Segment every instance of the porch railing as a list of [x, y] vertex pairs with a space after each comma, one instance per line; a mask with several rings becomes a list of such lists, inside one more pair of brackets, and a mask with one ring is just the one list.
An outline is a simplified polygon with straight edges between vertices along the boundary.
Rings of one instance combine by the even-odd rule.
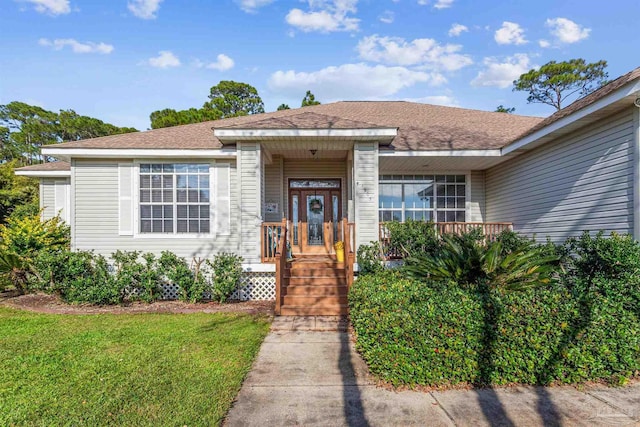
[[283, 229], [283, 224], [287, 224], [284, 222], [266, 222], [262, 224], [261, 243], [261, 254], [262, 262], [267, 263], [274, 263], [276, 260], [276, 254], [284, 235], [283, 230], [286, 232], [286, 225]]
[[[509, 222], [494, 222], [490, 223], [470, 222], [442, 222], [433, 224], [436, 229], [437, 236], [448, 233], [461, 234], [479, 228], [488, 240], [494, 240], [498, 235], [504, 231], [513, 229], [513, 224]], [[391, 237], [390, 232], [385, 223], [381, 222], [379, 225], [379, 238], [383, 255], [386, 259], [400, 259], [404, 256], [399, 249], [391, 246]]]
[[276, 267], [275, 277], [276, 275], [276, 295], [275, 314], [279, 316], [281, 312], [282, 296], [282, 287], [283, 289], [285, 278], [285, 274], [287, 263], [287, 222], [284, 218], [280, 225], [276, 249], [273, 255]]
[[344, 244], [344, 252], [345, 260], [344, 264], [348, 288], [352, 285], [354, 277], [354, 267], [356, 254], [355, 251], [355, 223], [349, 223], [345, 217], [342, 222], [342, 228]]

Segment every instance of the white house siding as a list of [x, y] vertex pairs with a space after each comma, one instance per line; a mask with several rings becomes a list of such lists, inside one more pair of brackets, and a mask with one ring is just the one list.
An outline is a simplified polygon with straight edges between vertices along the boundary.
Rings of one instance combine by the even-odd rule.
[[369, 142], [360, 142], [355, 144], [354, 149], [354, 179], [355, 185], [354, 189], [356, 240], [356, 248], [371, 241], [377, 241], [379, 237], [378, 222], [378, 192], [379, 170], [378, 144]]
[[559, 243], [570, 236], [580, 235], [584, 230], [629, 233], [633, 233], [633, 113], [630, 109], [584, 127], [570, 135], [543, 145], [486, 171], [486, 209], [488, 221], [513, 221], [515, 230], [528, 235], [536, 234], [539, 240], [548, 238]]
[[260, 237], [262, 221], [262, 201], [261, 197], [262, 177], [261, 146], [257, 143], [242, 142], [237, 144], [238, 159], [239, 189], [240, 210], [239, 214], [240, 222], [240, 252], [246, 262], [256, 263], [261, 261], [260, 246]]
[[485, 214], [485, 176], [484, 171], [471, 171], [470, 176], [470, 198], [468, 206], [469, 217], [468, 222], [484, 222]]
[[336, 178], [341, 179], [342, 193], [342, 209], [343, 215], [347, 214], [347, 184], [346, 160], [329, 160], [307, 161], [284, 158], [284, 180], [283, 184], [285, 217], [289, 218], [288, 209], [288, 189], [290, 179], [301, 178], [305, 179], [317, 178], [321, 179]]
[[69, 190], [70, 182], [69, 178], [41, 178], [40, 183], [40, 207], [43, 211], [42, 215], [43, 219], [49, 219], [59, 214], [61, 218], [67, 222], [69, 222]]
[[264, 183], [265, 193], [264, 204], [277, 204], [277, 212], [269, 213], [265, 211], [264, 216], [266, 222], [278, 222], [282, 220], [284, 214], [283, 193], [283, 158], [274, 156], [271, 163], [264, 166]]
[[[193, 257], [210, 257], [216, 253], [223, 251], [239, 252], [237, 221], [233, 219], [238, 217], [238, 200], [235, 185], [237, 178], [235, 162], [230, 160], [231, 210], [231, 232], [227, 235], [197, 238], [177, 236], [133, 236], [119, 235], [118, 165], [127, 160], [73, 160], [72, 171], [74, 186], [72, 206], [75, 206], [75, 217], [72, 244], [74, 249], [95, 251], [106, 256], [118, 250], [137, 250], [159, 254], [164, 250], [169, 250], [189, 260]], [[212, 195], [212, 209], [215, 209], [215, 194]], [[134, 204], [138, 200], [134, 195]], [[194, 160], [195, 163], [203, 160]], [[134, 180], [139, 178], [134, 175]]]

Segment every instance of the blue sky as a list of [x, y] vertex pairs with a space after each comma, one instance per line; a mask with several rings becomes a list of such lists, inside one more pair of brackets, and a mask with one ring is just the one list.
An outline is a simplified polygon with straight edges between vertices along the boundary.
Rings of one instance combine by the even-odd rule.
[[526, 103], [526, 93], [511, 92], [511, 81], [530, 69], [549, 61], [583, 57], [589, 62], [607, 59], [610, 78], [614, 78], [640, 65], [637, 54], [640, 38], [637, 26], [640, 4], [637, 0], [585, 1], [372, 0], [120, 0], [98, 1], [68, 0], [0, 0], [0, 105], [15, 100], [39, 105], [49, 110], [68, 109], [118, 125], [148, 129], [150, 112], [164, 108], [182, 109], [201, 106], [207, 99], [210, 87], [225, 79], [249, 83], [257, 88], [269, 112], [283, 102], [297, 108], [306, 90], [311, 90], [322, 103], [340, 100], [406, 100], [489, 110], [500, 104], [516, 108], [517, 114], [546, 116], [553, 112], [552, 107]]

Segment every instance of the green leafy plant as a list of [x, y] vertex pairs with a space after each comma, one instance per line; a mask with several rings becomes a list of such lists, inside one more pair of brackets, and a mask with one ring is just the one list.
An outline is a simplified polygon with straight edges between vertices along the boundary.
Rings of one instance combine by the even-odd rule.
[[211, 288], [212, 298], [222, 303], [228, 299], [236, 288], [241, 277], [242, 273], [242, 264], [243, 258], [235, 254], [223, 252], [216, 255], [212, 261], [208, 260], [206, 262], [212, 271], [212, 284]]
[[433, 254], [418, 255], [407, 259], [405, 270], [413, 277], [420, 279], [428, 278], [435, 281], [451, 281], [463, 286], [485, 283], [491, 286], [515, 289], [539, 285], [549, 284], [557, 268], [559, 259], [556, 255], [546, 254], [544, 250], [536, 246], [522, 245], [515, 245], [506, 251], [501, 241], [485, 242], [483, 236], [475, 231], [461, 235], [451, 234], [442, 235], [442, 243], [438, 251]]
[[14, 217], [9, 217], [6, 224], [0, 226], [0, 249], [28, 259], [34, 256], [38, 252], [42, 250], [49, 250], [68, 249], [70, 244], [70, 229], [57, 216], [44, 221], [39, 214], [20, 218]]
[[358, 265], [358, 269], [359, 275], [374, 274], [383, 270], [384, 268], [382, 261], [382, 250], [379, 242], [373, 241], [368, 244], [363, 244], [358, 248], [356, 257]]
[[389, 247], [383, 250], [387, 252], [397, 254], [403, 258], [419, 255], [428, 254], [434, 254], [439, 249], [439, 240], [436, 232], [436, 228], [433, 222], [415, 221], [410, 219], [405, 222], [394, 221], [385, 223], [384, 226], [389, 236]]
[[110, 257], [113, 259], [115, 267], [115, 281], [119, 289], [123, 289], [127, 298], [133, 300], [141, 300], [146, 302], [150, 302], [159, 298], [161, 294], [159, 286], [160, 276], [155, 267], [155, 256], [146, 253], [143, 257], [145, 263], [138, 262], [142, 252], [134, 251], [122, 251], [118, 250]]
[[15, 254], [5, 251], [0, 251], [0, 277], [3, 282], [12, 284], [17, 291], [21, 294], [26, 292], [29, 276], [32, 273], [30, 264], [21, 257]]
[[165, 283], [171, 283], [176, 285], [180, 288], [179, 296], [179, 300], [195, 302], [201, 300], [204, 291], [203, 286], [196, 286], [195, 273], [189, 267], [186, 260], [169, 251], [163, 251], [158, 261], [159, 268], [162, 272], [162, 281]]

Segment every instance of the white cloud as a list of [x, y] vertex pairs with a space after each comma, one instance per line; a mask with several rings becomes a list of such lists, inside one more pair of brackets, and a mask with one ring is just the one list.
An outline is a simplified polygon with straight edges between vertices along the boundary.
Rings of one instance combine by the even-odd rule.
[[548, 19], [546, 20], [545, 25], [550, 28], [550, 32], [558, 42], [566, 44], [572, 44], [588, 38], [591, 31], [591, 29], [582, 26], [568, 19], [559, 17], [560, 18]]
[[288, 24], [305, 32], [317, 31], [322, 32], [351, 31], [358, 31], [360, 20], [348, 15], [357, 12], [356, 7], [358, 0], [307, 0], [310, 10], [306, 12], [300, 9], [296, 8], [290, 10], [285, 19]]
[[62, 50], [65, 46], [69, 46], [74, 53], [84, 54], [85, 53], [92, 53], [107, 54], [111, 53], [114, 49], [113, 45], [103, 43], [85, 42], [81, 43], [74, 39], [60, 39], [50, 40], [46, 38], [42, 38], [37, 42], [42, 46], [51, 47], [55, 50]]
[[451, 27], [448, 32], [449, 37], [456, 37], [460, 35], [461, 33], [469, 31], [468, 27], [464, 25], [456, 23], [453, 23]]
[[137, 17], [143, 19], [155, 19], [157, 16], [157, 12], [160, 6], [160, 3], [164, 0], [132, 0], [127, 5], [129, 10]]
[[360, 58], [370, 61], [395, 65], [418, 65], [428, 69], [454, 71], [474, 63], [468, 55], [457, 53], [462, 49], [462, 45], [448, 44], [441, 45], [433, 39], [416, 39], [410, 42], [398, 37], [381, 37], [376, 35], [363, 38], [357, 46]]
[[451, 7], [454, 1], [455, 0], [438, 0], [434, 6], [434, 8], [439, 9], [443, 9]]
[[434, 96], [429, 96], [414, 98], [403, 98], [402, 100], [409, 102], [423, 103], [436, 105], [447, 106], [459, 106], [459, 102], [452, 96], [446, 95], [432, 95]]
[[394, 21], [395, 16], [393, 12], [391, 11], [386, 10], [379, 16], [379, 20], [384, 23], [389, 24], [393, 23]]
[[295, 97], [312, 87], [314, 93], [323, 99], [328, 101], [344, 99], [377, 99], [395, 94], [402, 89], [421, 83], [436, 85], [443, 83], [443, 77], [435, 73], [430, 73], [410, 70], [404, 67], [389, 67], [381, 65], [372, 66], [363, 63], [330, 66], [314, 72], [278, 71], [271, 75], [268, 82], [270, 90], [286, 96]]
[[471, 81], [471, 86], [482, 86], [486, 87], [493, 86], [501, 88], [506, 88], [511, 86], [514, 80], [518, 79], [521, 75], [535, 67], [530, 65], [530, 58], [525, 54], [517, 54], [505, 58], [502, 62], [495, 58], [489, 57], [484, 59], [485, 68], [479, 72], [477, 76]]
[[248, 13], [255, 13], [258, 9], [267, 5], [271, 4], [274, 0], [234, 0], [240, 7], [244, 11]]
[[495, 41], [499, 44], [509, 45], [510, 44], [520, 45], [528, 43], [524, 36], [524, 30], [519, 24], [507, 21], [504, 21], [501, 28], [496, 31], [494, 37]]
[[[455, 0], [437, 0], [433, 7], [437, 9], [442, 9], [449, 8], [453, 5], [454, 1]], [[425, 6], [430, 4], [432, 2], [429, 0], [419, 0], [417, 1], [418, 5]]]
[[538, 42], [540, 47], [543, 48], [547, 48], [551, 46], [551, 44], [548, 40], [540, 39]]
[[233, 59], [228, 56], [224, 54], [219, 54], [216, 61], [207, 65], [206, 64], [206, 68], [213, 69], [221, 71], [225, 71], [230, 69], [234, 67], [235, 63]]
[[174, 55], [171, 51], [160, 51], [159, 56], [150, 58], [147, 63], [153, 67], [160, 68], [179, 67], [181, 63], [178, 57]]
[[70, 4], [69, 0], [20, 0], [23, 2], [32, 4], [37, 12], [55, 15], [67, 14], [71, 12]]

